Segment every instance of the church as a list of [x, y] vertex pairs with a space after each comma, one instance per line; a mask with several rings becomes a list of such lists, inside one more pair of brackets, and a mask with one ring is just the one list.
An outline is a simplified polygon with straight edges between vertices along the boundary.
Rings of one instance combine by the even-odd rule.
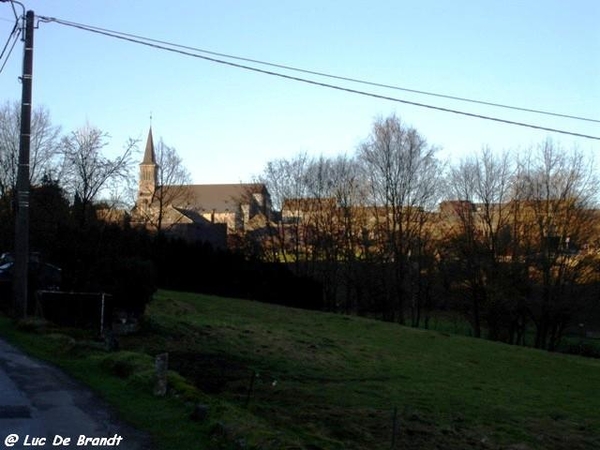
[[150, 127], [142, 160], [140, 164], [139, 181], [136, 203], [132, 211], [132, 225], [145, 227], [150, 230], [162, 232], [168, 235], [182, 238], [189, 241], [202, 241], [207, 242], [218, 248], [224, 248], [232, 236], [239, 236], [266, 226], [272, 215], [270, 196], [264, 184], [254, 183], [190, 185], [159, 185], [161, 167], [157, 162], [151, 126]]

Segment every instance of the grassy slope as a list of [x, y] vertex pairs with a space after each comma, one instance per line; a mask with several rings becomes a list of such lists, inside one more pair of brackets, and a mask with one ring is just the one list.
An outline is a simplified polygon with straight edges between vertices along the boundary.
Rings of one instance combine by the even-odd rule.
[[[495, 448], [517, 443], [533, 448], [600, 449], [600, 397], [597, 392], [600, 381], [600, 361], [554, 354], [451, 335], [412, 329], [359, 318], [303, 311], [245, 301], [162, 291], [148, 312], [155, 334], [127, 339], [123, 344], [152, 354], [169, 350], [176, 369], [193, 380], [206, 391], [217, 393], [229, 402], [243, 406], [247, 401], [249, 410], [274, 429], [286, 430], [304, 442], [326, 448], [368, 449], [389, 448], [392, 440], [392, 419], [394, 407], [398, 410], [397, 448]], [[252, 372], [260, 373], [248, 398]]]
[[[63, 335], [42, 340], [10, 331], [5, 320], [0, 324], [5, 333], [31, 351], [56, 362], [98, 390], [135, 425], [152, 431], [159, 449], [227, 448], [242, 435], [253, 449], [390, 449], [393, 436], [393, 410], [397, 409], [396, 449], [600, 449], [600, 395], [600, 361], [537, 351], [446, 334], [417, 330], [360, 318], [290, 309], [247, 301], [161, 291], [150, 306], [144, 333], [121, 339], [122, 352], [108, 354], [75, 344]], [[207, 394], [192, 391], [175, 376], [180, 398], [156, 399], [151, 394], [152, 358], [140, 354], [154, 355], [168, 350], [171, 367], [190, 379]], [[181, 396], [210, 404], [210, 421], [198, 424], [187, 420], [191, 406], [181, 401]], [[215, 433], [227, 439], [216, 440]], [[121, 377], [108, 377], [109, 372]]]

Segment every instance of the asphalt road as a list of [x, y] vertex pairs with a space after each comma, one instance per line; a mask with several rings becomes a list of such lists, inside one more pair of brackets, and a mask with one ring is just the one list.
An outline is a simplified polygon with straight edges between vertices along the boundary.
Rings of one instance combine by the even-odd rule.
[[50, 449], [82, 449], [86, 448], [103, 449], [151, 450], [152, 446], [148, 436], [119, 421], [112, 410], [92, 392], [51, 365], [32, 358], [0, 339], [0, 449], [23, 449], [27, 448]]

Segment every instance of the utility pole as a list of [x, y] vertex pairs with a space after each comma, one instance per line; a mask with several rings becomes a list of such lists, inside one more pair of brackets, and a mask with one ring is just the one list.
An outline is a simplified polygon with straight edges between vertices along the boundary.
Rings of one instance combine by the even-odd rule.
[[22, 94], [20, 140], [17, 179], [16, 206], [15, 235], [15, 257], [13, 281], [14, 309], [15, 318], [23, 318], [27, 315], [28, 295], [29, 243], [29, 208], [30, 186], [29, 174], [32, 92], [33, 60], [34, 28], [34, 12], [30, 10], [26, 12], [25, 23], [24, 52], [22, 81]]

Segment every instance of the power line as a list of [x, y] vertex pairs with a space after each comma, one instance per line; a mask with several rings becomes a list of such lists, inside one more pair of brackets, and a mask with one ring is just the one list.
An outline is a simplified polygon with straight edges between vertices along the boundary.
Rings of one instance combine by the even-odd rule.
[[[18, 15], [15, 5], [15, 3], [19, 4], [23, 9], [23, 16], [25, 13], [25, 8], [21, 3], [10, 0], [9, 2], [11, 6], [14, 15], [15, 21], [14, 27], [10, 34], [0, 55], [0, 61], [1, 61], [10, 43], [10, 40], [13, 39], [12, 43], [4, 61], [0, 67], [0, 73], [2, 73], [9, 59], [22, 31], [22, 30], [19, 26], [19, 20], [23, 18]], [[0, 18], [0, 20], [10, 21], [8, 19]], [[3, 2], [7, 2], [9, 0], [0, 0]]]
[[10, 33], [4, 46], [2, 52], [0, 52], [0, 60], [2, 59], [7, 48], [10, 42], [18, 28], [18, 21], [16, 21], [12, 30]]
[[[24, 8], [24, 6], [19, 2], [12, 0], [0, 0], [0, 2], [6, 3], [10, 3], [14, 14], [15, 20], [19, 21], [19, 17], [18, 15], [15, 6], [15, 2]], [[6, 21], [8, 19], [0, 18], [0, 20], [4, 20]]]
[[[438, 111], [518, 126], [600, 141], [600, 137], [521, 122], [448, 108], [436, 106], [368, 92], [307, 79], [262, 69], [254, 67], [222, 60], [193, 53], [187, 50], [199, 51], [193, 48], [128, 34], [104, 29], [50, 17], [39, 16], [40, 21], [55, 23], [138, 44], [162, 50], [202, 59], [220, 64], [300, 82], [364, 96], [416, 106]], [[595, 122], [595, 119], [584, 119]], [[188, 48], [182, 51], [181, 48]]]
[[11, 6], [16, 20], [18, 21], [19, 19], [19, 17], [16, 10], [14, 2], [11, 1]]
[[87, 30], [102, 33], [106, 33], [154, 43], [210, 55], [272, 67], [328, 78], [355, 83], [372, 86], [447, 99], [518, 111], [571, 119], [596, 123], [600, 123], [599, 119], [590, 118], [568, 114], [509, 105], [474, 99], [459, 96], [437, 93], [364, 80], [350, 77], [336, 75], [320, 71], [310, 70], [282, 64], [268, 62], [250, 58], [237, 56], [179, 44], [166, 41], [108, 29], [57, 19], [51, 19], [66, 26], [81, 27]]
[[0, 68], [0, 73], [2, 73], [8, 61], [17, 42], [21, 32], [21, 30], [18, 26], [18, 17], [13, 28], [10, 34], [0, 55], [0, 61], [1, 61], [10, 43], [11, 39], [13, 39], [12, 44]]

